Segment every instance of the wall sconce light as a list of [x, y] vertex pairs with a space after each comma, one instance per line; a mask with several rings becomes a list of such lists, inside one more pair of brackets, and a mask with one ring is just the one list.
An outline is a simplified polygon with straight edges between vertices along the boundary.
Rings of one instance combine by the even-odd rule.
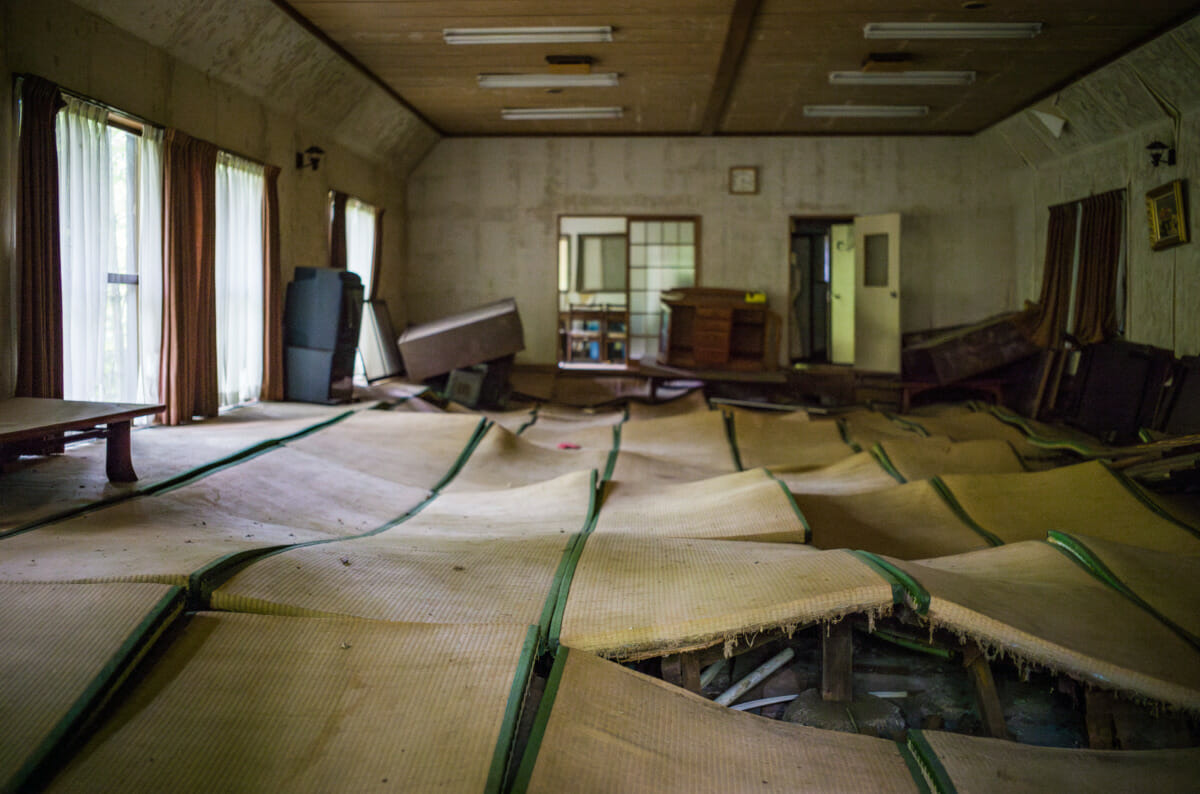
[[301, 169], [309, 166], [314, 171], [318, 170], [320, 159], [325, 153], [322, 148], [315, 146], [311, 146], [302, 152], [296, 152], [296, 168]]
[[1156, 167], [1163, 164], [1172, 166], [1176, 164], [1176, 151], [1174, 147], [1169, 147], [1160, 141], [1152, 141], [1146, 148], [1149, 153], [1152, 167]]

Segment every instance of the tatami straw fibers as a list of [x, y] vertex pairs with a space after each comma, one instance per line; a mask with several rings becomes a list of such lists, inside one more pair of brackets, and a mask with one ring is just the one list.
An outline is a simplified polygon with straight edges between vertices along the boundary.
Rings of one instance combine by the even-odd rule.
[[589, 537], [570, 587], [559, 639], [562, 644], [616, 658], [643, 658], [680, 650], [699, 649], [768, 629], [791, 628], [817, 621], [837, 619], [854, 612], [878, 613], [890, 611], [894, 599], [891, 584], [860, 558], [847, 551], [819, 552], [802, 545], [606, 534], [597, 532]]
[[724, 411], [730, 416], [741, 464], [745, 469], [764, 467], [794, 471], [821, 468], [851, 456], [856, 451], [846, 443], [836, 422], [828, 419], [811, 419], [803, 412], [786, 413], [753, 411], [725, 406]]
[[687, 482], [737, 471], [723, 416], [719, 411], [698, 411], [675, 416], [624, 423], [620, 429], [620, 448], [612, 479], [626, 481]]
[[486, 792], [527, 628], [522, 626], [446, 626], [401, 624], [359, 620], [292, 618], [202, 612], [196, 615], [106, 722], [49, 786], [51, 792], [320, 792], [403, 791]]
[[63, 742], [104, 704], [142, 654], [183, 608], [183, 594], [176, 588], [150, 584], [89, 585], [4, 585], [0, 585], [0, 632], [5, 650], [0, 656], [0, 785], [2, 791], [18, 791], [33, 777], [41, 775], [43, 763], [53, 758]]
[[735, 792], [838, 794], [914, 794], [920, 790], [895, 741], [817, 729], [766, 719], [721, 707], [699, 696], [580, 651], [562, 649], [559, 653], [565, 660], [552, 674], [535, 729], [515, 791], [626, 794], [672, 792], [727, 794]]

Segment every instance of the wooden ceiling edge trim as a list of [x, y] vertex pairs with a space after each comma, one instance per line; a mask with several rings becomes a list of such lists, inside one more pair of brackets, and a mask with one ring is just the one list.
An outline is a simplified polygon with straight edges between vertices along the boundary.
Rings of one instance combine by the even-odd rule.
[[736, 0], [713, 85], [703, 117], [699, 134], [703, 136], [710, 136], [715, 133], [723, 117], [729, 101], [735, 79], [740, 69], [744, 52], [760, 5], [761, 0]]
[[270, 0], [270, 2], [350, 65], [371, 81], [406, 110], [440, 136], [446, 136], [442, 129], [414, 107], [395, 90], [361, 61], [334, 40], [314, 23], [294, 8], [285, 0]]

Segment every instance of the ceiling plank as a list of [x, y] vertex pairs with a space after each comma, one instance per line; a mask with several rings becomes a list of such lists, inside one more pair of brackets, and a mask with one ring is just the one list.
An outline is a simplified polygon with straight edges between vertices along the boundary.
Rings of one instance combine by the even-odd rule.
[[710, 136], [714, 134], [722, 118], [729, 99], [761, 0], [737, 0], [731, 16], [729, 26], [714, 82], [702, 120], [700, 134], [704, 136]]

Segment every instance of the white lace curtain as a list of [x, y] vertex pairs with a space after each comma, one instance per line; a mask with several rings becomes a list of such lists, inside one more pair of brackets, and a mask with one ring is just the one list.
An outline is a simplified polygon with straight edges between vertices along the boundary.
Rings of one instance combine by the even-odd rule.
[[263, 378], [263, 211], [264, 167], [222, 151], [218, 156], [216, 171], [216, 240], [215, 273], [217, 327], [218, 387], [221, 406], [227, 406], [258, 399]]
[[369, 293], [371, 282], [374, 257], [376, 209], [371, 205], [353, 198], [348, 198], [346, 205], [346, 269], [360, 276], [365, 296]]
[[64, 396], [68, 399], [126, 402], [158, 402], [158, 361], [161, 332], [162, 131], [147, 127], [141, 136], [108, 125], [108, 109], [70, 97], [56, 119], [56, 145], [59, 160], [61, 261], [64, 338]]

